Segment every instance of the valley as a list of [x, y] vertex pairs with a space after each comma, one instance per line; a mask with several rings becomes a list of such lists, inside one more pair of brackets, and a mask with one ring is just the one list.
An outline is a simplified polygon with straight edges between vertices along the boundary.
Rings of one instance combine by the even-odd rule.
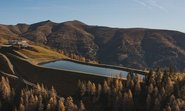
[[185, 111], [185, 17], [184, 13], [185, 9], [185, 0], [11, 0], [2, 0], [0, 4], [0, 100], [0, 111]]
[[[100, 111], [115, 111], [119, 110], [126, 111], [156, 111], [167, 110], [179, 111], [185, 109], [185, 97], [184, 93], [185, 83], [184, 64], [183, 60], [185, 56], [183, 43], [184, 37], [184, 33], [175, 31], [146, 29], [124, 29], [95, 26], [90, 26], [78, 21], [73, 21], [65, 22], [60, 24], [49, 21], [46, 21], [30, 25], [20, 24], [13, 26], [1, 26], [0, 31], [1, 38], [0, 53], [0, 90], [2, 94], [0, 97], [1, 109], [5, 111], [14, 109], [22, 111], [32, 110], [39, 110], [58, 111], [87, 111], [91, 110]], [[31, 103], [27, 102], [30, 101], [26, 98], [30, 98]]]

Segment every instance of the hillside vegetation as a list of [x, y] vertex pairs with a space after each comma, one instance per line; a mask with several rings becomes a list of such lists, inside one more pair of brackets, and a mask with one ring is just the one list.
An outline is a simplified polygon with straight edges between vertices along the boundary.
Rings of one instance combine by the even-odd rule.
[[45, 48], [40, 46], [34, 45], [33, 46], [32, 44], [31, 49], [21, 49], [17, 51], [27, 56], [31, 62], [37, 64], [37, 63], [46, 62], [54, 60], [63, 58], [67, 58], [65, 55], [56, 51], [51, 50], [53, 49]]
[[24, 87], [20, 90], [15, 90], [11, 85], [8, 78], [3, 77], [5, 76], [0, 76], [0, 89], [1, 93], [0, 98], [0, 110], [3, 111], [66, 111], [84, 111], [85, 109], [84, 105], [82, 101], [81, 100], [78, 107], [73, 101], [73, 98], [71, 97], [70, 96], [65, 99], [65, 98], [57, 96], [57, 92], [56, 91], [53, 87], [50, 89], [45, 88], [43, 84], [41, 85], [37, 84], [35, 87], [29, 86]]
[[[146, 76], [142, 82], [139, 78], [139, 76], [132, 73], [128, 73], [126, 82], [121, 77], [115, 78], [108, 78], [103, 81], [99, 83], [95, 83], [87, 80], [83, 81], [79, 81], [76, 85], [77, 89], [72, 97], [68, 96], [65, 100], [63, 97], [58, 96], [56, 91], [54, 87], [49, 90], [42, 85], [38, 84], [35, 87], [31, 86], [23, 87], [20, 91], [16, 90], [11, 86], [8, 78], [1, 76], [0, 83], [0, 94], [1, 92], [0, 101], [0, 110], [5, 111], [40, 111], [185, 111], [185, 78], [179, 77], [175, 73], [168, 71], [163, 71], [158, 69], [155, 71], [150, 70], [150, 75]], [[65, 90], [62, 91], [65, 92]]]
[[71, 21], [60, 23], [56, 23], [49, 21], [45, 21], [29, 25], [28, 24], [6, 25], [0, 25], [0, 41], [2, 42], [9, 39], [13, 39], [20, 38], [29, 40], [38, 43], [45, 45], [58, 50], [62, 50], [68, 54], [75, 54], [92, 60], [96, 60], [101, 63], [108, 64], [120, 65], [128, 67], [143, 69], [146, 68], [154, 68], [159, 66], [164, 68], [172, 65], [179, 71], [185, 69], [185, 52], [185, 34], [177, 31], [164, 30], [160, 30], [140, 28], [132, 28], [128, 29], [120, 28], [115, 28], [96, 26], [91, 26], [83, 23], [79, 21]]
[[[80, 72], [50, 69], [37, 66], [32, 64], [20, 56], [15, 56], [11, 50], [12, 54], [3, 52], [0, 62], [0, 64], [3, 60], [10, 69], [13, 65], [14, 76], [1, 64], [0, 71], [0, 110], [5, 111], [72, 111], [185, 111], [185, 73], [175, 73], [173, 69], [165, 70], [159, 68], [155, 70], [151, 70], [141, 79], [139, 75], [132, 72], [128, 72], [127, 78], [123, 79], [121, 76], [109, 77], [94, 75], [86, 74]], [[28, 50], [37, 51], [33, 48]], [[66, 99], [62, 98], [63, 95]]]

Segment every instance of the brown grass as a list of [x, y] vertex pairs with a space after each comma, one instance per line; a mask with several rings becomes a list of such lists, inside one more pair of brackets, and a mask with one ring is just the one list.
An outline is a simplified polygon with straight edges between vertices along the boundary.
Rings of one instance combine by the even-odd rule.
[[62, 54], [55, 51], [53, 51], [50, 49], [45, 48], [40, 46], [33, 45], [30, 47], [34, 48], [32, 50], [24, 49], [19, 50], [20, 53], [22, 53], [28, 57], [29, 57], [29, 59], [32, 63], [37, 64], [43, 62], [51, 61], [54, 60], [63, 58], [67, 58], [66, 56]]
[[3, 38], [0, 37], [0, 44], [6, 44], [7, 42], [7, 40]]
[[11, 55], [7, 55], [10, 60], [14, 66], [15, 72], [23, 77], [24, 79], [33, 83], [42, 83], [46, 86], [50, 88], [52, 87], [50, 86], [54, 86], [59, 94], [59, 95], [66, 96], [73, 95], [76, 93], [77, 89], [78, 80], [88, 81], [89, 80], [96, 83], [102, 82], [106, 77], [94, 75], [87, 74], [80, 72], [68, 71], [64, 70], [60, 70], [45, 68], [34, 65], [27, 61], [18, 57]]

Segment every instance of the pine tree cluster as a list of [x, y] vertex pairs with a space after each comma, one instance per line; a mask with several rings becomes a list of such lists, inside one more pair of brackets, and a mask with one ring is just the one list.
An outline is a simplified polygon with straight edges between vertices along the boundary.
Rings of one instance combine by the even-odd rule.
[[51, 89], [46, 88], [43, 84], [37, 84], [36, 87], [24, 87], [20, 90], [15, 89], [11, 87], [10, 83], [8, 78], [1, 76], [0, 81], [0, 111], [185, 111], [185, 77], [181, 76], [183, 74], [177, 74], [171, 71], [157, 69], [156, 71], [151, 70], [146, 76], [140, 76], [136, 74], [129, 72], [126, 79], [120, 76], [114, 77], [110, 77], [101, 82], [97, 83], [90, 81], [79, 81], [78, 86], [77, 84], [78, 89], [75, 95], [67, 97], [68, 98], [59, 97], [54, 87], [51, 87]]
[[44, 85], [37, 84], [35, 88], [31, 87], [22, 88], [20, 92], [16, 92], [16, 95], [13, 88], [11, 88], [8, 78], [6, 78], [2, 76], [0, 80], [0, 111], [85, 111], [85, 106], [84, 106], [82, 101], [79, 102], [79, 105], [76, 105], [74, 102], [72, 97], [70, 96], [65, 99], [63, 97], [59, 97], [57, 94], [57, 93], [53, 86], [49, 91], [48, 89], [44, 87]]
[[149, 74], [143, 78], [139, 77], [138, 75], [133, 73], [129, 73], [126, 80], [120, 77], [121, 78], [109, 78], [100, 84], [96, 84], [90, 81], [86, 82], [87, 81], [79, 81], [78, 88], [79, 86], [79, 99], [83, 100], [85, 105], [87, 109], [92, 109], [98, 111], [184, 111], [185, 109], [185, 79], [177, 77], [175, 73], [169, 71], [157, 69], [158, 70], [154, 71], [151, 70]]

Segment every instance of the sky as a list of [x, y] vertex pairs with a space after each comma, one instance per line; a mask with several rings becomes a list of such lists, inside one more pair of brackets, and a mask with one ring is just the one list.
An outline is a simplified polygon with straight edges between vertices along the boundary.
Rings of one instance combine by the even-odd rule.
[[185, 32], [185, 0], [0, 0], [0, 24], [11, 24], [13, 25], [19, 23], [25, 23], [30, 24], [46, 20], [50, 20], [54, 22], [59, 23], [66, 21], [74, 20], [78, 20], [85, 23], [89, 25], [93, 25], [113, 27], [126, 28], [150, 28], [161, 29], [176, 30], [180, 31]]

